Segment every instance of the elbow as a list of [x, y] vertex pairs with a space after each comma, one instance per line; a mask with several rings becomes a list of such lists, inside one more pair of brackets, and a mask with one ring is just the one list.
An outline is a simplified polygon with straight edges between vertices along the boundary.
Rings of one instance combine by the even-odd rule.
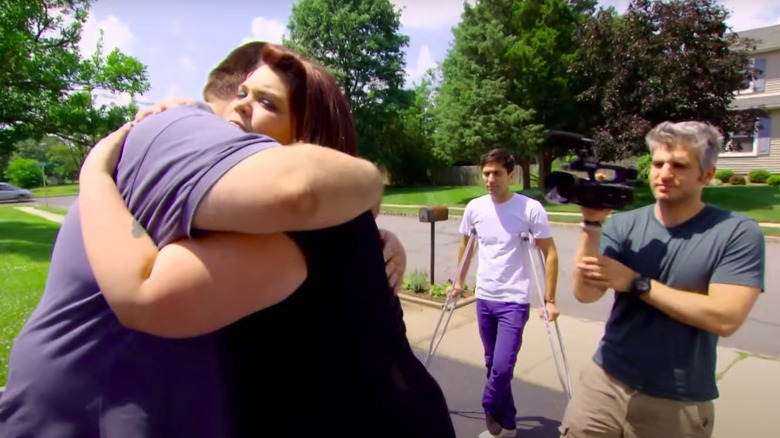
[[737, 322], [733, 321], [722, 321], [713, 328], [712, 332], [722, 338], [727, 338], [733, 335], [737, 332], [741, 325]]
[[368, 183], [367, 185], [369, 193], [367, 193], [368, 198], [372, 200], [372, 205], [376, 205], [377, 213], [382, 201], [382, 197], [384, 193], [384, 181], [380, 170], [372, 163], [366, 160], [367, 172], [367, 177]]
[[289, 217], [293, 219], [308, 218], [315, 218], [324, 201], [320, 198], [314, 182], [304, 178], [299, 184], [294, 184], [292, 189], [287, 198], [286, 202]]
[[111, 307], [119, 322], [124, 328], [153, 336], [172, 339], [179, 339], [197, 336], [203, 333], [185, 331], [186, 327], [177, 324], [168, 311], [168, 307], [163, 300], [157, 299], [149, 294], [138, 294], [138, 298], [131, 302], [110, 303]]

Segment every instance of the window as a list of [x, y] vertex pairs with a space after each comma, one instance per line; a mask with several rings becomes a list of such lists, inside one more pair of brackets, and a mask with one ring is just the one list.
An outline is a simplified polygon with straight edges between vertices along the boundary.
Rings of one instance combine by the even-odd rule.
[[751, 131], [745, 131], [732, 134], [730, 140], [724, 143], [720, 156], [756, 156], [758, 148], [758, 122]]
[[[756, 92], [755, 85], [755, 80], [746, 80], [742, 85], [739, 90], [737, 94], [750, 94]], [[749, 69], [755, 69], [755, 59], [750, 59]]]

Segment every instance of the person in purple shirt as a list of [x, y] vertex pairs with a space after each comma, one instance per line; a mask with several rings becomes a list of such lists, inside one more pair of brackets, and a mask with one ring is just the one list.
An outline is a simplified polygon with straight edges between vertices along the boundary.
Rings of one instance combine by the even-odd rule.
[[[145, 229], [160, 252], [153, 272], [148, 265], [132, 273], [154, 279], [165, 252], [203, 265], [218, 258], [226, 266], [250, 263], [257, 268], [239, 281], [228, 275], [213, 277], [204, 269], [189, 271], [167, 283], [146, 282], [148, 286], [133, 296], [94, 276], [101, 261], [88, 258], [82, 231], [81, 200], [69, 210], [56, 239], [44, 294], [15, 341], [11, 351], [6, 391], [0, 399], [0, 437], [232, 437], [230, 403], [218, 338], [214, 331], [232, 321], [282, 300], [306, 279], [306, 265], [299, 247], [283, 231], [317, 230], [345, 223], [380, 203], [383, 181], [372, 163], [312, 143], [278, 148], [279, 140], [238, 129], [243, 116], [231, 123], [215, 114], [223, 114], [231, 86], [242, 66], [231, 64], [237, 53], [257, 52], [259, 42], [238, 48], [213, 74], [204, 92], [207, 104], [179, 106], [142, 120], [128, 132], [127, 126], [105, 140], [110, 144], [128, 133], [115, 176], [124, 203], [134, 216], [126, 231], [140, 237]], [[253, 241], [255, 249], [247, 260], [241, 252], [203, 252], [204, 242], [226, 243], [237, 241]], [[261, 106], [270, 115], [264, 120], [281, 120], [282, 107], [273, 108], [272, 88], [262, 97], [252, 90], [251, 107]], [[113, 247], [109, 256], [134, 269], [124, 247]], [[214, 280], [214, 290], [196, 294], [187, 288], [202, 280]], [[325, 103], [319, 116], [325, 120], [341, 115]], [[88, 178], [81, 180], [82, 190], [94, 185]], [[100, 228], [87, 228], [83, 231], [100, 233]], [[290, 56], [275, 60], [290, 63]], [[95, 161], [88, 159], [84, 171]]]

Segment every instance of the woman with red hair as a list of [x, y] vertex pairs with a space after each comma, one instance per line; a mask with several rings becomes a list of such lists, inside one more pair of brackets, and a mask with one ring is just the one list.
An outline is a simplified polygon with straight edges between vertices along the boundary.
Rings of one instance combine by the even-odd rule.
[[[130, 211], [103, 204], [108, 178], [100, 188], [92, 176], [115, 167], [120, 150], [116, 140], [97, 145], [81, 171], [86, 184], [80, 192], [82, 227], [86, 251], [102, 293], [180, 294], [185, 304], [169, 310], [170, 318], [139, 318], [134, 329], [163, 336], [182, 337], [196, 336], [216, 331], [223, 352], [226, 384], [230, 389], [235, 430], [229, 436], [308, 436], [314, 433], [336, 433], [340, 436], [447, 437], [455, 435], [442, 391], [415, 356], [406, 338], [400, 302], [388, 285], [382, 251], [382, 241], [371, 211], [343, 225], [322, 230], [285, 233], [295, 242], [306, 264], [305, 277], [266, 287], [262, 277], [271, 275], [252, 262], [263, 248], [250, 236], [227, 233], [211, 233], [158, 248], [147, 235], [141, 244], [122, 229], [133, 220]], [[265, 134], [285, 146], [304, 141], [356, 155], [355, 133], [349, 105], [335, 80], [322, 68], [279, 46], [254, 42], [236, 50], [212, 72], [204, 94], [221, 117], [245, 132]], [[121, 262], [111, 257], [111, 247], [136, 252]], [[120, 198], [120, 192], [113, 186], [113, 197]], [[297, 256], [289, 255], [292, 264]]]

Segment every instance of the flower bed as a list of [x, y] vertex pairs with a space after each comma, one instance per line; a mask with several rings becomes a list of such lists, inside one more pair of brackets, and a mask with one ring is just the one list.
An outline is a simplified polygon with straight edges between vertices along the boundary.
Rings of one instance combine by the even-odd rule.
[[[400, 299], [434, 307], [440, 307], [446, 302], [446, 294], [452, 284], [450, 279], [444, 283], [430, 284], [426, 273], [418, 271], [414, 271], [409, 277], [405, 278], [404, 282], [399, 294]], [[466, 285], [458, 300], [456, 307], [458, 308], [471, 303], [475, 300], [473, 292]]]

